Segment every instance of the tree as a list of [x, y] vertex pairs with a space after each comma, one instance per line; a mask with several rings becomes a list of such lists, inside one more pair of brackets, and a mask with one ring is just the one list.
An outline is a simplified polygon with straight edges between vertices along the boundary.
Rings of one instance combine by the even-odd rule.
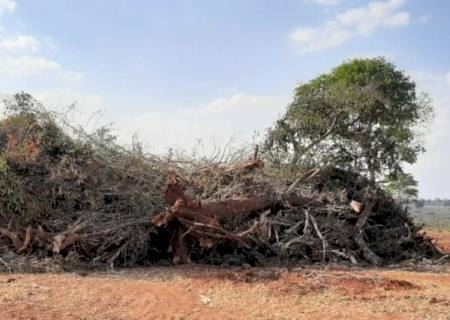
[[380, 175], [394, 176], [402, 172], [402, 163], [415, 163], [418, 154], [424, 150], [416, 129], [431, 119], [433, 113], [430, 101], [426, 95], [417, 95], [415, 83], [404, 73], [383, 58], [356, 59], [343, 63], [328, 74], [324, 74], [305, 84], [300, 85], [296, 88], [293, 100], [285, 113], [268, 132], [265, 144], [266, 153], [275, 161], [286, 159], [295, 165], [330, 165], [366, 174], [372, 186]]
[[416, 207], [419, 208], [423, 208], [425, 206], [426, 202], [426, 200], [424, 199], [418, 199], [414, 201]]
[[400, 173], [395, 179], [391, 179], [387, 184], [385, 188], [387, 192], [391, 194], [394, 199], [399, 203], [406, 204], [413, 200], [416, 200], [418, 196], [417, 182], [411, 174], [405, 173]]

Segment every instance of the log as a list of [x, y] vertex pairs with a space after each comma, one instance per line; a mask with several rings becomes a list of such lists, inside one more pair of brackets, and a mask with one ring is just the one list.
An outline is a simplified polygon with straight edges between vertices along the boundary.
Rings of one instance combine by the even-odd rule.
[[356, 213], [360, 213], [364, 207], [364, 203], [353, 200], [350, 202], [350, 206], [354, 212], [355, 211]]
[[[291, 191], [281, 195], [273, 194], [262, 194], [245, 197], [232, 198], [224, 200], [217, 200], [203, 201], [190, 199], [185, 193], [185, 184], [172, 174], [168, 177], [165, 189], [163, 195], [166, 201], [171, 207], [167, 210], [155, 216], [150, 222], [157, 227], [163, 227], [172, 222], [176, 227], [170, 244], [170, 248], [174, 256], [174, 263], [190, 263], [186, 240], [190, 237], [200, 243], [207, 238], [216, 240], [221, 239], [232, 241], [240, 246], [247, 247], [251, 234], [257, 231], [259, 224], [255, 223], [250, 229], [234, 233], [228, 231], [221, 227], [220, 223], [227, 220], [238, 217], [244, 217], [254, 212], [261, 211], [280, 203], [284, 203], [290, 206], [314, 208], [322, 206], [324, 203], [315, 199], [303, 197]], [[323, 254], [325, 257], [326, 251], [326, 247], [324, 244]], [[319, 231], [319, 236], [323, 235]], [[323, 242], [325, 238], [321, 238]]]
[[360, 248], [365, 259], [375, 265], [381, 265], [383, 260], [370, 249], [364, 239], [364, 227], [368, 219], [372, 214], [372, 210], [374, 206], [374, 201], [370, 201], [365, 207], [359, 216], [357, 221], [354, 227], [354, 239]]
[[231, 198], [225, 200], [201, 201], [191, 199], [185, 195], [185, 185], [174, 175], [170, 175], [167, 180], [166, 187], [163, 195], [167, 203], [172, 206], [170, 209], [158, 215], [152, 219], [152, 223], [157, 226], [162, 226], [179, 217], [183, 217], [196, 220], [200, 222], [211, 222], [211, 219], [217, 219], [220, 221], [231, 218], [241, 216], [270, 207], [281, 201], [288, 203], [291, 206], [298, 206], [319, 207], [325, 203], [314, 198], [308, 198], [300, 196], [292, 192], [287, 192], [281, 196], [274, 194], [261, 194], [248, 197]]
[[171, 207], [166, 211], [158, 215], [152, 219], [152, 223], [158, 227], [163, 226], [180, 217], [203, 223], [217, 225], [219, 220], [220, 221], [236, 217], [267, 208], [277, 202], [276, 196], [263, 194], [250, 197], [241, 197], [224, 200], [206, 201], [202, 202], [197, 200], [193, 200], [186, 196], [184, 192], [185, 188], [184, 184], [177, 179], [174, 175], [169, 175], [164, 193], [164, 197], [166, 201]]

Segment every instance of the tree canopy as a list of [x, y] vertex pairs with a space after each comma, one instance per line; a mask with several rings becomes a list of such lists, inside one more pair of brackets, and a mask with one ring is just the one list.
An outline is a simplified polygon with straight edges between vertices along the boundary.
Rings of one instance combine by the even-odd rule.
[[288, 161], [296, 165], [324, 165], [328, 164], [366, 174], [370, 182], [375, 183], [377, 177], [381, 175], [394, 176], [402, 172], [402, 164], [415, 162], [419, 153], [425, 151], [422, 142], [416, 129], [429, 120], [433, 113], [430, 101], [425, 94], [417, 95], [415, 83], [404, 73], [383, 58], [349, 60], [334, 69], [329, 73], [321, 75], [307, 83], [299, 85], [295, 90], [294, 97], [286, 112], [269, 131], [265, 142], [266, 150], [274, 161]]
[[417, 199], [418, 195], [417, 182], [411, 174], [407, 173], [399, 173], [395, 179], [388, 180], [386, 186], [386, 190], [398, 203], [406, 204], [412, 201]]

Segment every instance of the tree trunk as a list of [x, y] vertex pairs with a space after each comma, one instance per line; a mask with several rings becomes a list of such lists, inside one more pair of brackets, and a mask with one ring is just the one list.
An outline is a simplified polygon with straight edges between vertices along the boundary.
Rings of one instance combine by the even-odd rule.
[[354, 237], [355, 241], [358, 245], [362, 251], [364, 258], [368, 261], [375, 265], [379, 265], [382, 263], [382, 259], [371, 250], [368, 246], [364, 239], [364, 227], [368, 219], [372, 213], [372, 210], [374, 206], [374, 201], [368, 203], [365, 207], [363, 211], [359, 216], [356, 224], [354, 228]]

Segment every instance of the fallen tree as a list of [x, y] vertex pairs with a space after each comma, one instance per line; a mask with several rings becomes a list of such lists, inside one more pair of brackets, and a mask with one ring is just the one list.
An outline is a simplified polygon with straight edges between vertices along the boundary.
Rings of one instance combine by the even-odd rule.
[[[299, 188], [300, 180], [304, 183], [320, 170], [313, 170], [301, 175], [302, 179], [297, 179], [282, 191], [267, 190], [263, 193], [224, 199], [199, 201], [189, 198], [185, 193], [187, 186], [173, 175], [169, 176], [164, 193], [169, 209], [154, 217], [151, 222], [158, 227], [165, 227], [172, 230], [172, 237], [169, 250], [173, 253], [175, 263], [187, 263], [191, 261], [190, 251], [201, 250], [203, 255], [220, 256], [220, 252], [226, 244], [249, 255], [252, 262], [258, 260], [255, 256], [273, 257], [302, 260], [309, 262], [319, 261], [323, 262], [347, 260], [354, 264], [361, 262], [377, 265], [422, 256], [438, 256], [439, 254], [429, 239], [419, 232], [420, 228], [413, 224], [405, 210], [382, 194], [375, 199], [368, 200], [362, 211], [355, 209], [354, 200], [344, 203], [332, 198], [332, 192], [326, 199], [320, 195], [305, 197]], [[382, 249], [379, 234], [389, 235], [384, 241], [386, 246]], [[245, 172], [245, 174], [262, 174]]]

